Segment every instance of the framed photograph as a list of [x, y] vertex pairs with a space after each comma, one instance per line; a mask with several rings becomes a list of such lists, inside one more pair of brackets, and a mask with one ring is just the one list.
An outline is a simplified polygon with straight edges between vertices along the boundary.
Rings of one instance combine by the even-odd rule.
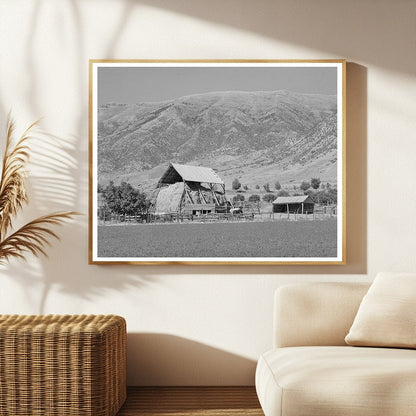
[[89, 98], [90, 156], [89, 260], [91, 264], [125, 263], [154, 264], [345, 264], [345, 60], [240, 60], [196, 61], [91, 60]]

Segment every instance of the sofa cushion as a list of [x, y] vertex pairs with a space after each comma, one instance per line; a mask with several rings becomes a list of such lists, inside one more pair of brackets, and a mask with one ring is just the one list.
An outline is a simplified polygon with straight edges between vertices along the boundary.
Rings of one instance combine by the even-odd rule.
[[367, 292], [370, 285], [357, 283], [314, 282], [308, 283], [292, 284], [278, 288], [275, 293], [274, 312], [274, 338], [273, 347], [312, 346], [346, 346], [345, 337], [352, 324], [363, 297]]
[[350, 330], [345, 339], [346, 343], [350, 345], [359, 346], [395, 347], [410, 348], [416, 348], [416, 274], [405, 274], [379, 273], [375, 279], [362, 301]]
[[335, 416], [368, 416], [402, 416], [416, 415], [416, 350], [377, 348], [355, 348], [347, 346], [295, 347], [274, 349], [262, 355], [258, 363], [256, 373], [256, 387], [259, 400], [266, 416]]

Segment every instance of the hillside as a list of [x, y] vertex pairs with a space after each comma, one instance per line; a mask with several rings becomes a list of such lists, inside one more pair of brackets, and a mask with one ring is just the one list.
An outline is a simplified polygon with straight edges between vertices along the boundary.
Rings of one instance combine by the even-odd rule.
[[135, 185], [139, 184], [150, 190], [171, 161], [182, 163], [208, 166], [217, 170], [228, 186], [235, 177], [242, 178], [243, 182], [251, 185], [279, 179], [282, 183], [308, 179], [312, 176], [320, 176], [324, 181], [336, 182], [336, 96], [301, 94], [283, 90], [271, 92], [217, 92], [183, 97], [170, 101], [129, 105], [111, 104], [100, 106], [98, 113], [98, 171], [100, 183], [105, 184], [111, 179], [116, 181], [127, 180]]

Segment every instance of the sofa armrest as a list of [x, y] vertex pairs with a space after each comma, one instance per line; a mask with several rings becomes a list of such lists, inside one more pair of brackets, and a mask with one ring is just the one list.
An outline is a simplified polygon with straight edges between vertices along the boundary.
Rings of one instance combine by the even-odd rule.
[[344, 339], [352, 324], [362, 299], [369, 287], [369, 283], [304, 283], [284, 286], [276, 290], [274, 304], [274, 347], [309, 346], [341, 346], [346, 345]]

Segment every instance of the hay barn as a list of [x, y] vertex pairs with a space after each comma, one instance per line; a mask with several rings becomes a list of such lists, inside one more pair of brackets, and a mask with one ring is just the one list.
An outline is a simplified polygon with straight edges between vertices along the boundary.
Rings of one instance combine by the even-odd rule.
[[302, 196], [284, 197], [277, 197], [273, 202], [273, 213], [287, 213], [308, 214], [314, 212], [314, 203], [311, 198], [307, 194]]
[[171, 163], [157, 184], [156, 195], [153, 202], [153, 212], [158, 215], [163, 214], [187, 214], [194, 215], [218, 212], [227, 212], [229, 208], [225, 193], [225, 184], [213, 169], [205, 167], [186, 165]]

